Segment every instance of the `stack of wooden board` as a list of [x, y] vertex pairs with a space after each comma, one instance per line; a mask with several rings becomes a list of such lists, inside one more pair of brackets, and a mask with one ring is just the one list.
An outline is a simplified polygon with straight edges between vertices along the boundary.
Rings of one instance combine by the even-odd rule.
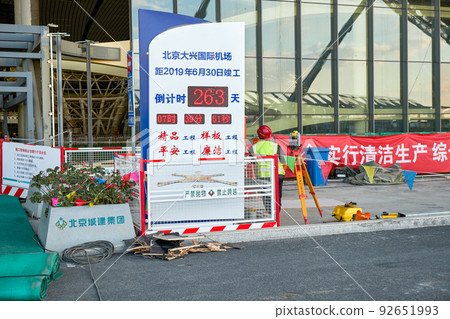
[[[192, 235], [194, 236], [185, 235], [181, 236], [177, 233], [167, 234], [159, 233], [149, 236], [144, 236], [138, 241], [134, 242], [131, 248], [126, 251], [145, 256], [160, 258], [166, 260], [171, 260], [183, 257], [190, 253], [227, 251], [225, 250], [239, 247], [226, 245], [216, 242], [198, 242], [198, 239], [205, 238], [205, 235]], [[185, 240], [191, 241], [191, 243], [187, 245], [182, 245]]]

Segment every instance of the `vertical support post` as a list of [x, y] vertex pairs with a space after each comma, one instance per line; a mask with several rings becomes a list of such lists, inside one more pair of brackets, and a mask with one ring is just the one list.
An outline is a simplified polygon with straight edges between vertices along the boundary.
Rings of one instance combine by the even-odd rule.
[[400, 20], [400, 99], [402, 107], [403, 113], [403, 132], [409, 132], [409, 118], [408, 85], [408, 0], [402, 0], [402, 4]]
[[93, 147], [92, 116], [92, 97], [91, 76], [91, 63], [90, 42], [88, 41], [87, 40], [85, 44], [86, 48], [86, 72], [87, 82], [86, 80], [87, 86], [87, 102], [88, 124], [88, 147], [92, 148]]
[[435, 131], [437, 132], [441, 131], [441, 76], [440, 71], [441, 54], [440, 39], [441, 27], [440, 20], [441, 22], [440, 11], [440, 0], [433, 0], [434, 13], [432, 25], [433, 26], [432, 37], [432, 104], [435, 111]]
[[256, 33], [256, 51], [257, 87], [258, 96], [259, 116], [259, 124], [260, 126], [264, 124], [264, 100], [263, 77], [263, 59], [262, 36], [262, 0], [256, 0], [256, 12], [257, 16]]
[[60, 147], [60, 152], [61, 152], [60, 154], [61, 158], [60, 156], [61, 162], [61, 171], [63, 171], [63, 164], [65, 161], [65, 149], [64, 147]]
[[215, 14], [216, 22], [221, 22], [221, 0], [216, 0], [215, 7]]
[[368, 105], [369, 127], [369, 132], [375, 132], [375, 117], [374, 94], [374, 10], [373, 5], [375, 0], [368, 0], [367, 19], [366, 29], [367, 33], [367, 97]]
[[62, 67], [61, 62], [62, 64], [61, 53], [61, 34], [55, 34], [56, 46], [56, 56], [57, 90], [57, 99], [58, 121], [58, 146], [63, 148], [64, 144], [63, 133], [64, 132], [63, 127], [63, 108], [62, 85]]
[[52, 138], [51, 136], [52, 142], [52, 147], [55, 147], [56, 143], [55, 116], [54, 90], [53, 63], [53, 34], [49, 32], [50, 50], [50, 76], [51, 96], [51, 112], [52, 132]]
[[278, 156], [276, 154], [274, 157], [273, 155], [274, 161], [274, 169], [275, 175], [274, 173], [275, 179], [274, 183], [275, 185], [275, 199], [276, 219], [277, 227], [281, 226], [280, 225], [280, 204], [278, 200], [279, 198], [279, 191], [280, 193], [279, 186], [278, 160]]
[[8, 113], [6, 108], [4, 108], [4, 104], [3, 95], [0, 95], [0, 107], [3, 111], [3, 134], [4, 136], [8, 136], [9, 135], [8, 128], [8, 122], [7, 117]]
[[302, 48], [301, 41], [302, 43], [301, 32], [301, 2], [295, 2], [296, 17], [295, 20], [295, 65], [296, 81], [295, 94], [297, 98], [297, 109], [298, 119], [297, 124], [299, 133], [303, 135], [303, 93], [302, 60]]
[[29, 144], [30, 143], [34, 141], [34, 122], [33, 101], [33, 95], [32, 76], [32, 72], [25, 72], [27, 73], [26, 80], [26, 108], [27, 120], [26, 118], [27, 126], [27, 133], [26, 133]]
[[[41, 51], [42, 57], [40, 61], [40, 78], [41, 84], [40, 91], [41, 95], [42, 115], [42, 131], [44, 141], [43, 145], [53, 146], [53, 138], [54, 134], [52, 130], [52, 105], [50, 94], [50, 77], [54, 76], [50, 72], [49, 64], [53, 63], [52, 56], [53, 54], [51, 50], [52, 46], [51, 42], [52, 38], [49, 33], [49, 28], [42, 26], [41, 29]], [[52, 64], [50, 66], [52, 69]]]
[[332, 70], [331, 74], [332, 78], [331, 80], [332, 88], [332, 104], [334, 111], [334, 129], [335, 133], [340, 133], [339, 104], [339, 60], [338, 51], [340, 39], [339, 40], [338, 25], [338, 5], [336, 0], [334, 0], [332, 5], [331, 24], [331, 43], [334, 43], [331, 56], [331, 64]]
[[145, 177], [144, 164], [144, 160], [142, 157], [140, 160], [140, 176], [139, 181], [140, 185], [140, 193], [139, 198], [140, 196], [141, 214], [141, 231], [140, 235], [142, 236], [145, 235], [145, 184]]
[[176, 14], [178, 13], [178, 2], [177, 0], [173, 0], [173, 13]]
[[69, 139], [68, 137], [69, 141], [69, 148], [72, 148], [73, 144], [73, 139], [72, 141], [73, 137], [72, 134], [73, 134], [71, 129], [68, 133], [69, 135]]
[[[6, 108], [3, 108], [3, 135], [5, 136], [9, 136], [8, 125], [8, 113]], [[0, 99], [0, 104], [2, 104], [3, 98]]]

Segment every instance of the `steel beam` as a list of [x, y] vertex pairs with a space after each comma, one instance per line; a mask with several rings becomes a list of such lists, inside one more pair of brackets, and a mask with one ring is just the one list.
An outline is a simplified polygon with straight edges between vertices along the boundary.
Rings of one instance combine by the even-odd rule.
[[27, 34], [40, 34], [41, 32], [41, 26], [28, 25], [12, 24], [0, 24], [0, 33], [6, 33], [19, 34], [23, 33]]
[[263, 59], [262, 36], [262, 0], [256, 0], [256, 13], [257, 17], [256, 32], [256, 46], [257, 82], [258, 101], [259, 111], [259, 124], [260, 126], [264, 124], [264, 100], [263, 95], [264, 97], [263, 78]]
[[0, 58], [0, 65], [4, 67], [18, 67], [20, 65], [21, 61], [21, 59], [13, 58]]
[[298, 122], [297, 120], [298, 131], [303, 135], [303, 87], [302, 64], [302, 49], [301, 40], [302, 42], [301, 33], [301, 2], [295, 2], [296, 17], [295, 20], [295, 71], [296, 83], [295, 90], [297, 106]]
[[29, 59], [41, 59], [42, 57], [41, 53], [21, 52], [14, 52], [0, 51], [0, 58], [10, 58]]
[[34, 42], [34, 36], [31, 34], [24, 34], [6, 33], [0, 33], [0, 41], [9, 41], [14, 42], [18, 41], [19, 42]]
[[338, 6], [337, 1], [333, 1], [331, 19], [331, 43], [333, 43], [333, 47], [331, 55], [331, 64], [332, 68], [331, 72], [332, 96], [332, 106], [334, 110], [334, 133], [340, 133], [339, 104], [339, 62], [338, 49], [340, 40], [338, 30]]
[[375, 0], [368, 0], [367, 19], [366, 25], [367, 35], [367, 89], [369, 124], [369, 132], [375, 132], [375, 120], [374, 91], [374, 15], [373, 6]]
[[432, 44], [432, 104], [435, 111], [435, 131], [441, 131], [441, 68], [440, 70], [441, 62], [441, 46], [440, 42], [441, 26], [440, 4], [440, 0], [433, 0], [434, 10], [434, 15], [432, 25], [433, 25]]
[[88, 143], [89, 147], [93, 147], [92, 116], [92, 94], [91, 73], [91, 54], [90, 56], [91, 51], [91, 47], [90, 42], [88, 42], [84, 45], [86, 45], [86, 55], [87, 59], [86, 64], [87, 89], [87, 97], [88, 119]]
[[28, 50], [28, 49], [31, 44], [32, 43], [26, 42], [22, 42], [4, 41], [0, 40], [0, 49], [4, 49], [23, 50]]
[[402, 6], [400, 18], [400, 97], [403, 113], [403, 132], [409, 132], [409, 108], [408, 85], [408, 7], [408, 0], [402, 0]]

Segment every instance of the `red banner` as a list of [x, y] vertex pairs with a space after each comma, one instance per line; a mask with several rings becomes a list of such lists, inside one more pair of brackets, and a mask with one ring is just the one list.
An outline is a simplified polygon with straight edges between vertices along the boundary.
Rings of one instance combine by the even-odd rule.
[[[450, 172], [450, 162], [449, 158], [450, 146], [450, 133], [435, 133], [433, 134], [402, 134], [386, 136], [372, 137], [359, 137], [347, 135], [301, 135], [301, 141], [303, 149], [307, 147], [326, 147], [331, 149], [328, 160], [337, 166], [348, 166], [357, 168], [362, 164], [371, 161], [375, 161], [383, 167], [388, 167], [397, 162], [403, 170], [407, 170], [414, 171], [418, 173], [439, 173]], [[290, 150], [288, 146], [289, 141], [289, 137], [285, 135], [276, 135], [275, 138], [287, 155], [290, 155]], [[287, 174], [287, 177], [292, 177], [294, 174]]]

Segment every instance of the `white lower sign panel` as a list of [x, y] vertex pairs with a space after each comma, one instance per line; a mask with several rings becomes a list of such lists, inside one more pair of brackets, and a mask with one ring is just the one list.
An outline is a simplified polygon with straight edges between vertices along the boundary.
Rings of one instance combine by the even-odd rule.
[[150, 222], [158, 224], [178, 222], [213, 221], [221, 220], [240, 219], [244, 218], [244, 200], [243, 196], [244, 182], [244, 169], [243, 164], [217, 163], [209, 163], [198, 165], [186, 165], [180, 164], [163, 166], [149, 171], [148, 180], [149, 216]]

